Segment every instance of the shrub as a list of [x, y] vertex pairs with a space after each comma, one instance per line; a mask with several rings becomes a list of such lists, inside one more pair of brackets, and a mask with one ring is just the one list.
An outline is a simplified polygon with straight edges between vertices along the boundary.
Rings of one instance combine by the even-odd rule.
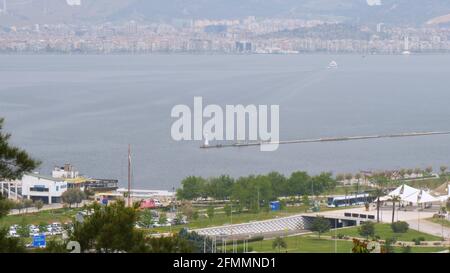
[[426, 240], [425, 239], [424, 237], [420, 237], [418, 238], [413, 238], [412, 240], [415, 244], [416, 245], [421, 245], [421, 242]]
[[406, 222], [402, 221], [398, 221], [391, 224], [391, 227], [394, 233], [405, 233], [407, 232], [409, 228], [409, 224]]
[[338, 239], [344, 239], [345, 237], [345, 235], [341, 233], [340, 232], [337, 236]]
[[375, 233], [375, 226], [373, 222], [368, 222], [370, 221], [362, 223], [358, 230], [359, 235], [360, 235], [366, 238], [371, 237], [373, 237]]
[[403, 247], [402, 248], [402, 253], [411, 253], [412, 252], [412, 248], [409, 246], [405, 246]]

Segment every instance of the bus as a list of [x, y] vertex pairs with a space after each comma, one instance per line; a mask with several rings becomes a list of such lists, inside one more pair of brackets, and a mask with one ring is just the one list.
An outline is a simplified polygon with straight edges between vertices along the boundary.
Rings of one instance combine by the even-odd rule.
[[364, 205], [365, 203], [369, 203], [373, 201], [373, 197], [371, 197], [367, 192], [363, 194], [350, 195], [344, 196], [340, 196], [328, 197], [327, 204], [327, 206], [331, 208], [338, 207], [352, 206], [359, 205]]

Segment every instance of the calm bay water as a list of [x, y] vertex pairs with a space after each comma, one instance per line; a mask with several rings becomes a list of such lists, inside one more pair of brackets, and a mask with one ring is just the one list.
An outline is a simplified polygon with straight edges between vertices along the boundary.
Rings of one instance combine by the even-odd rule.
[[[287, 174], [296, 170], [304, 170], [314, 173], [329, 171], [336, 173], [383, 169], [407, 168], [446, 165], [450, 164], [450, 135], [395, 139], [366, 140], [349, 142], [281, 145], [277, 152], [260, 152], [258, 147], [240, 149], [202, 150], [199, 142], [174, 142], [169, 134], [173, 120], [170, 116], [171, 108], [177, 104], [193, 105], [193, 96], [202, 96], [205, 104], [280, 104], [280, 139], [289, 139], [428, 131], [450, 130], [450, 56], [356, 56], [300, 55], [291, 56], [273, 55], [226, 56], [159, 55], [145, 56], [0, 56], [0, 115], [6, 118], [6, 129], [13, 133], [13, 143], [25, 148], [42, 161], [41, 173], [49, 173], [53, 166], [71, 162], [85, 175], [102, 178], [116, 178], [126, 184], [127, 144], [133, 144], [133, 179], [136, 187], [154, 189], [170, 189], [188, 175], [210, 176], [224, 174], [235, 176], [279, 171]], [[336, 60], [340, 68], [333, 70], [325, 69], [331, 60]]]

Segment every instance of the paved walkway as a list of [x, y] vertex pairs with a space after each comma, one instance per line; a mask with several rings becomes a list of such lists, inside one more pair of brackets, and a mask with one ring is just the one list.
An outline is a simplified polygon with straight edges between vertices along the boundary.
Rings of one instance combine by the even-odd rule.
[[417, 219], [413, 220], [409, 220], [407, 221], [410, 226], [411, 229], [419, 230], [420, 231], [429, 234], [437, 236], [442, 237], [446, 240], [450, 240], [450, 228], [422, 219], [419, 220]]

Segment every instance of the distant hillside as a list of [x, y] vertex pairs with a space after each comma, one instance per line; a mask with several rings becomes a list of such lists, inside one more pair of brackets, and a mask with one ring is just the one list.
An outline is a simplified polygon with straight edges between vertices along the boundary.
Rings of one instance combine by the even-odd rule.
[[[371, 23], [380, 22], [400, 24], [421, 25], [436, 17], [450, 14], [450, 1], [446, 0], [381, 0], [382, 5], [369, 6], [366, 0], [81, 0], [81, 6], [69, 6], [66, 0], [23, 0], [19, 1], [7, 0], [7, 14], [0, 13], [0, 24], [60, 23], [68, 23], [118, 21], [134, 19], [146, 21], [155, 21], [176, 18], [241, 18], [251, 15], [259, 17], [283, 17], [308, 18], [313, 19], [318, 18], [339, 19], [351, 22], [366, 22]], [[78, 2], [75, 0], [70, 0], [69, 2]]]

